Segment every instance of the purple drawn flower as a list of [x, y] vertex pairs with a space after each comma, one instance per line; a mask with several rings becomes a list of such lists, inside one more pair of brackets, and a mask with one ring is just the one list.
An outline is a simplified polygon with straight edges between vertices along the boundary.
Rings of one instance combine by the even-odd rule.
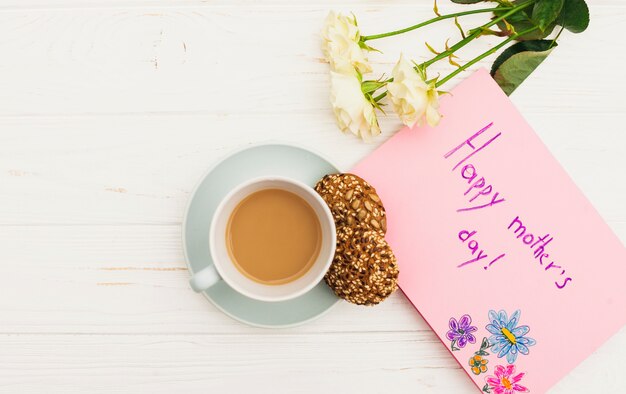
[[476, 341], [476, 337], [471, 333], [477, 331], [477, 327], [471, 325], [472, 320], [469, 315], [465, 314], [458, 321], [454, 318], [451, 318], [449, 322], [449, 330], [446, 334], [447, 339], [453, 342], [452, 348], [456, 344], [460, 348], [464, 348], [468, 342], [469, 343], [474, 344]]

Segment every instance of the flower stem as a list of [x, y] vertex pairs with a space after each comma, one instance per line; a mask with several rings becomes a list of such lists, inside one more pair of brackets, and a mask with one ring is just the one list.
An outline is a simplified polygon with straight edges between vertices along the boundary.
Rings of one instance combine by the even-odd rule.
[[488, 56], [494, 53], [507, 44], [512, 41], [523, 35], [527, 34], [539, 28], [535, 26], [524, 31], [520, 33], [515, 34], [509, 37], [505, 40], [499, 44], [468, 62], [437, 82], [435, 86], [439, 87], [458, 74], [479, 61]]
[[431, 59], [423, 63], [419, 66], [422, 70], [430, 65], [442, 59], [446, 58], [478, 37], [483, 34], [483, 30], [487, 29], [510, 16], [534, 3], [535, 0], [530, 0], [514, 7], [504, 14], [479, 27], [480, 28], [473, 29], [471, 34], [448, 49]]
[[566, 28], [562, 27], [558, 33], [554, 38], [551, 43], [549, 48], [551, 48], [556, 44], [556, 40], [557, 41], [564, 30]]
[[363, 42], [370, 40], [393, 36], [405, 33], [428, 25], [442, 20], [468, 15], [475, 14], [511, 9], [513, 7], [495, 7], [497, 8], [492, 8], [472, 10], [449, 14], [439, 16], [431, 19], [406, 28], [386, 33], [365, 36], [361, 36], [360, 40]]

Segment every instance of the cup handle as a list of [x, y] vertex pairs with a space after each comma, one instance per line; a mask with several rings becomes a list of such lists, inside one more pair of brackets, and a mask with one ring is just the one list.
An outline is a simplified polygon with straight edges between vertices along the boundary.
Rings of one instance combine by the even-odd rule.
[[211, 265], [198, 272], [193, 275], [189, 282], [192, 289], [196, 292], [201, 292], [207, 289], [215, 284], [221, 280], [221, 279], [214, 265]]

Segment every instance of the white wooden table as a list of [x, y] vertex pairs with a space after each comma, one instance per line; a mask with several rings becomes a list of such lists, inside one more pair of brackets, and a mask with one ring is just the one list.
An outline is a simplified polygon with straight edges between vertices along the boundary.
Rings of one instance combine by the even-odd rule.
[[[0, 393], [138, 392], [155, 393], [190, 392], [390, 392], [473, 393], [475, 389], [445, 349], [400, 293], [374, 309], [343, 304], [317, 321], [301, 327], [281, 330], [254, 329], [233, 321], [189, 289], [180, 240], [181, 217], [191, 189], [209, 164], [233, 148], [267, 139], [293, 141], [323, 152], [345, 170], [389, 137], [400, 125], [391, 118], [382, 122], [385, 136], [369, 146], [337, 131], [328, 102], [328, 69], [319, 52], [319, 29], [329, 8], [355, 12], [366, 35], [407, 25], [431, 16], [431, 2], [414, 0], [319, 2], [285, 0], [261, 1], [89, 0], [3, 0], [0, 4]], [[626, 115], [623, 30], [626, 6], [622, 0], [591, 0], [592, 26], [581, 36], [564, 35], [559, 48], [511, 98], [619, 237], [626, 242]], [[554, 393], [625, 392], [626, 329], [621, 331], [555, 387]], [[378, 72], [389, 71], [401, 51], [417, 60], [428, 57], [422, 41], [437, 45], [457, 34], [451, 22], [401, 37], [373, 43], [385, 53], [370, 56]], [[494, 43], [488, 41], [462, 53], [465, 61]], [[457, 9], [445, 0], [439, 0], [442, 12]]]

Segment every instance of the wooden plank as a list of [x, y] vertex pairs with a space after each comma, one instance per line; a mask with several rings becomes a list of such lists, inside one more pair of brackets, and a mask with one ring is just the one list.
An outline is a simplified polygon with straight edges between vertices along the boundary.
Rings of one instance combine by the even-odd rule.
[[[139, 226], [28, 226], [0, 227], [0, 260], [2, 264], [0, 308], [0, 333], [103, 333], [132, 334], [147, 333], [172, 334], [235, 333], [260, 334], [268, 330], [249, 328], [225, 316], [202, 296], [193, 292], [188, 285], [189, 274], [184, 262], [178, 226]], [[312, 333], [374, 331], [393, 331], [430, 332], [428, 327], [400, 293], [376, 308], [359, 307], [346, 303], [338, 305], [328, 314], [317, 321], [300, 328], [279, 330], [284, 333], [301, 332]]]
[[[475, 390], [424, 322], [399, 293], [377, 308], [362, 308], [343, 303], [316, 322], [286, 330], [255, 329], [233, 321], [189, 289], [180, 244], [180, 220], [192, 187], [208, 166], [231, 149], [253, 142], [278, 139], [300, 143], [318, 150], [346, 169], [377, 146], [362, 144], [336, 131], [328, 103], [328, 69], [319, 52], [319, 29], [329, 8], [355, 11], [366, 33], [389, 30], [432, 16], [431, 3], [400, 0], [386, 2], [356, 1], [309, 3], [281, 0], [261, 4], [252, 1], [60, 0], [6, 0], [0, 6], [0, 122], [0, 392], [109, 392], [236, 391], [276, 392], [276, 386], [294, 392], [329, 391], [467, 393]], [[566, 35], [560, 47], [514, 95], [513, 100], [559, 160], [625, 243], [626, 239], [626, 208], [623, 203], [626, 153], [622, 129], [626, 104], [615, 87], [626, 84], [621, 68], [626, 54], [616, 50], [626, 10], [622, 0], [593, 0], [591, 29], [581, 36]], [[553, 393], [621, 392], [623, 387], [622, 358], [626, 337], [624, 329], [554, 388]], [[401, 51], [419, 61], [429, 56], [423, 45], [424, 37], [437, 47], [458, 34], [450, 23], [393, 40], [375, 42], [384, 54], [371, 54], [376, 73], [388, 72]], [[489, 39], [461, 54], [464, 61], [495, 43]], [[393, 119], [383, 120], [384, 142], [400, 125]], [[431, 71], [444, 74], [452, 68], [442, 63]], [[439, 2], [443, 11], [458, 9], [446, 2]]]
[[275, 335], [269, 331], [257, 336], [222, 335], [130, 336], [126, 335], [104, 336], [75, 336], [33, 335], [0, 336], [0, 388], [9, 392], [37, 392], [46, 386], [46, 392], [141, 392], [160, 393], [183, 392], [259, 392], [264, 393], [287, 392], [293, 393], [316, 392], [386, 392], [388, 387], [395, 387], [394, 392], [402, 391], [472, 393], [476, 389], [443, 348], [432, 347], [428, 335], [409, 333], [354, 333], [313, 337], [298, 335]]
[[[20, 118], [0, 117], [0, 194], [0, 225], [58, 224], [180, 224], [191, 190], [208, 167], [233, 149], [255, 142], [278, 140], [297, 143], [318, 151], [330, 158], [341, 168], [347, 170], [378, 145], [362, 143], [338, 131], [330, 114], [321, 110], [316, 113], [305, 114], [220, 116], [215, 115], [173, 116], [105, 116]], [[547, 115], [522, 109], [525, 115], [559, 160], [619, 235], [625, 240], [626, 207], [623, 203], [626, 186], [623, 182], [616, 182], [626, 164], [626, 146], [617, 143], [623, 134], [620, 128], [611, 126], [622, 124], [623, 114], [608, 113], [600, 117], [582, 112], [565, 116], [558, 113]], [[399, 125], [391, 120], [383, 124], [385, 135], [381, 140], [388, 138]]]
[[[153, 9], [148, 7], [0, 11], [0, 52], [12, 54], [4, 57], [0, 66], [0, 115], [21, 115], [126, 114], [164, 112], [172, 114], [207, 113], [229, 116], [297, 112], [321, 113], [327, 107], [328, 87], [328, 67], [321, 59], [319, 32], [327, 11], [326, 7], [267, 7], [166, 7]], [[624, 100], [607, 100], [605, 92], [610, 92], [615, 84], [626, 81], [620, 67], [626, 60], [626, 53], [614, 50], [614, 43], [605, 38], [620, 36], [621, 21], [626, 14], [626, 7], [594, 7], [594, 23], [586, 33], [577, 37], [566, 33], [560, 46], [541, 69], [533, 75], [524, 88], [527, 95], [519, 98], [526, 104], [525, 110], [557, 111], [562, 114], [619, 112], [624, 110]], [[371, 44], [385, 53], [369, 55], [375, 67], [373, 78], [389, 73], [400, 52], [419, 61], [432, 57], [423, 44], [425, 40], [437, 48], [442, 48], [446, 39], [457, 40], [459, 34], [452, 23], [444, 23], [398, 38], [376, 41]], [[388, 31], [431, 16], [430, 4], [398, 7], [363, 5], [349, 7], [357, 14], [365, 32]], [[477, 41], [460, 53], [461, 61], [466, 61], [493, 45], [497, 40], [489, 38]], [[442, 61], [431, 70], [431, 75], [445, 74], [454, 68]], [[598, 59], [604, 59], [611, 52], [611, 61], [602, 62], [602, 73], [612, 78], [598, 78]], [[468, 18], [467, 26], [486, 19], [485, 14]], [[493, 57], [476, 66], [490, 67]], [[559, 98], [567, 98], [568, 105], [559, 105]]]
[[[300, 0], [268, 0], [261, 2], [252, 0], [135, 0], [28, 0], [4, 0], [1, 7], [5, 9], [62, 8], [96, 8], [127, 7], [182, 7], [187, 6], [222, 7], [234, 8], [239, 7], [258, 7], [277, 6], [293, 8], [310, 7], [311, 2]], [[344, 0], [340, 1], [326, 0], [319, 0], [315, 2], [316, 6], [328, 8], [339, 8], [365, 6], [380, 6], [380, 0]], [[592, 9], [605, 6], [618, 7], [623, 5], [622, 0], [589, 0], [589, 4]], [[404, 7], [416, 5], [416, 1], [406, 0], [386, 0], [383, 4], [387, 7]], [[445, 1], [440, 1], [439, 9], [445, 9], [452, 6]], [[432, 9], [432, 3], [422, 1], [421, 6], [430, 10]]]
[[[422, 333], [378, 333], [360, 332], [317, 336], [276, 334], [271, 330], [255, 336], [223, 334], [219, 335], [63, 335], [0, 335], [0, 388], [7, 392], [40, 392], [44, 386], [46, 392], [148, 392], [153, 393], [225, 391], [273, 393], [287, 390], [291, 393], [331, 392], [388, 392], [391, 386], [394, 392], [463, 393], [475, 393], [476, 389], [443, 347], [432, 343], [430, 336]], [[621, 364], [617, 362], [626, 343], [626, 331], [613, 339], [572, 372], [550, 392], [557, 394], [591, 392], [621, 392]]]

